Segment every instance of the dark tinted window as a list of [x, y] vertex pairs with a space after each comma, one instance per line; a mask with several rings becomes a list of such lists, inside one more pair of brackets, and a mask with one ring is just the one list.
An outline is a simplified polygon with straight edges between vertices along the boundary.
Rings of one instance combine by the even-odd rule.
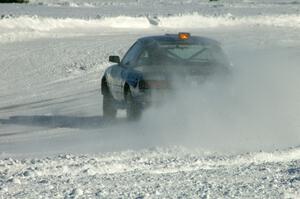
[[220, 47], [216, 45], [190, 44], [182, 44], [173, 42], [173, 43], [170, 42], [166, 43], [156, 43], [155, 45], [147, 46], [143, 51], [137, 61], [137, 65], [156, 65], [167, 64], [169, 63], [173, 65], [177, 63], [180, 64], [189, 62], [198, 63], [208, 62], [213, 63], [218, 63], [227, 64], [228, 60]]

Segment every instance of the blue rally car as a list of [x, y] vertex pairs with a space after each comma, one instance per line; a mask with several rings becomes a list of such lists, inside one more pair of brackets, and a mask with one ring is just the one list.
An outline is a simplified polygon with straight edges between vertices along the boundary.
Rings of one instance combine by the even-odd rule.
[[138, 39], [130, 48], [122, 59], [118, 56], [109, 56], [109, 61], [115, 64], [107, 68], [102, 78], [101, 85], [101, 92], [103, 96], [103, 117], [109, 119], [115, 118], [118, 109], [126, 109], [128, 119], [138, 119], [141, 115], [143, 109], [148, 106], [154, 101], [153, 97], [154, 93], [165, 93], [175, 88], [174, 81], [188, 87], [191, 79], [202, 81], [213, 74], [221, 72], [227, 71], [229, 63], [218, 42], [208, 38], [196, 36], [192, 36], [188, 33], [180, 33], [178, 34], [168, 34], [161, 36], [151, 36]]

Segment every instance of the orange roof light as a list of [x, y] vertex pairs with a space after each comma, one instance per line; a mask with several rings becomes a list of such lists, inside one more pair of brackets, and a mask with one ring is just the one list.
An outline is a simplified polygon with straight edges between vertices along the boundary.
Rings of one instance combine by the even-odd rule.
[[180, 40], [186, 40], [190, 38], [190, 33], [179, 33], [178, 36]]

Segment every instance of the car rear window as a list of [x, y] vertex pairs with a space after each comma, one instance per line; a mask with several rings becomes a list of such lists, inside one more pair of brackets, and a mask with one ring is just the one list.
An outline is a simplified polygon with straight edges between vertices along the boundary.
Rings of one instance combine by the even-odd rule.
[[216, 45], [212, 45], [192, 44], [181, 44], [173, 43], [175, 44], [165, 43], [160, 43], [158, 47], [158, 49], [152, 49], [158, 51], [158, 53], [162, 54], [168, 58], [180, 61], [199, 62], [220, 62], [218, 63], [226, 62], [227, 59], [220, 47]]

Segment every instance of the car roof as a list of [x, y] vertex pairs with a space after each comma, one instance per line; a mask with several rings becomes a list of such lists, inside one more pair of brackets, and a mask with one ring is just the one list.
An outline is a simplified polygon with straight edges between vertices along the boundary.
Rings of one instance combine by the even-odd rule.
[[159, 43], [164, 42], [169, 43], [167, 42], [174, 43], [181, 42], [189, 44], [193, 44], [212, 45], [216, 45], [220, 46], [220, 42], [217, 41], [206, 37], [197, 36], [193, 36], [191, 35], [189, 39], [185, 40], [180, 40], [178, 36], [178, 34], [167, 34], [163, 35], [160, 35], [143, 37], [137, 40], [140, 42], [144, 44], [147, 44], [153, 42], [157, 42]]

